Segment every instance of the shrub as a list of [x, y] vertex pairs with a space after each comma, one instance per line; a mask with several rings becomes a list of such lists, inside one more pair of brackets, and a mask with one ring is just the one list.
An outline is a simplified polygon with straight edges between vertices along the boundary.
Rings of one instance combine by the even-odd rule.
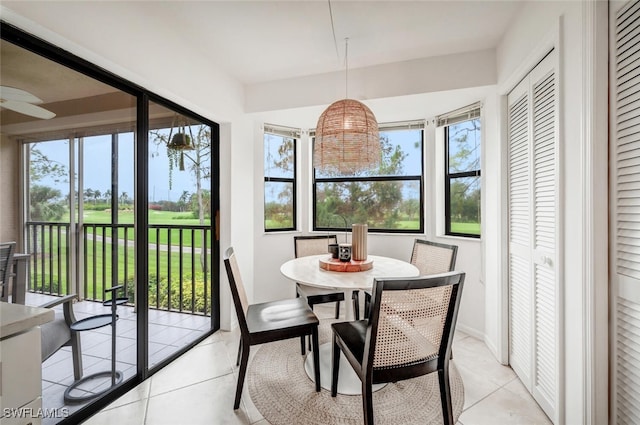
[[[211, 307], [210, 302], [207, 302], [207, 307], [205, 312], [204, 283], [204, 276], [200, 273], [195, 276], [195, 295], [194, 304], [192, 308], [192, 287], [191, 285], [192, 275], [183, 274], [182, 302], [180, 305], [180, 282], [178, 278], [172, 278], [170, 282], [170, 294], [167, 290], [168, 282], [166, 277], [162, 277], [158, 283], [156, 275], [150, 275], [148, 288], [149, 302], [150, 306], [174, 311], [182, 309], [184, 311], [193, 311], [196, 313], [207, 314], [211, 314]], [[169, 300], [171, 304], [169, 309]], [[208, 293], [209, 298], [211, 293]], [[159, 291], [157, 289], [159, 284]]]

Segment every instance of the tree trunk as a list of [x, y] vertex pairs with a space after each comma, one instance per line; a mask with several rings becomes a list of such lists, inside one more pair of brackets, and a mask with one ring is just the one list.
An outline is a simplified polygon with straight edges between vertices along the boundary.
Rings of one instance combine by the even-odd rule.
[[[196, 160], [197, 158], [196, 175], [197, 194], [198, 206], [198, 216], [200, 225], [204, 225], [205, 214], [203, 202], [202, 192], [201, 175], [200, 163], [201, 159], [200, 152], [198, 149]], [[201, 245], [202, 247], [200, 251], [200, 262], [202, 270], [204, 271], [205, 261], [206, 252], [204, 248], [205, 244], [206, 231], [202, 230], [201, 233]]]

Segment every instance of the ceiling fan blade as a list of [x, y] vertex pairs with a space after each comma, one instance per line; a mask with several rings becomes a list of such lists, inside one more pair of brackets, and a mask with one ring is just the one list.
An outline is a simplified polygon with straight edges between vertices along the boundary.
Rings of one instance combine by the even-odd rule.
[[34, 117], [42, 119], [50, 119], [56, 116], [56, 114], [41, 107], [27, 103], [15, 101], [8, 100], [0, 102], [0, 106], [7, 109], [23, 114]]
[[0, 98], [9, 101], [17, 101], [35, 104], [38, 104], [43, 102], [42, 100], [28, 92], [24, 90], [12, 87], [6, 86], [0, 86]]

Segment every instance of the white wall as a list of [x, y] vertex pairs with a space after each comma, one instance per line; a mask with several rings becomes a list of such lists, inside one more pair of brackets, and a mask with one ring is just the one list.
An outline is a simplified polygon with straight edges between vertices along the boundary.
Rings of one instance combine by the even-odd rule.
[[[435, 57], [349, 70], [348, 93], [350, 98], [362, 100], [384, 99], [393, 97], [408, 96], [418, 93], [429, 93], [492, 85], [496, 82], [495, 51], [494, 49]], [[246, 89], [245, 111], [251, 113], [306, 107], [310, 105], [326, 105], [345, 97], [344, 72], [339, 72], [250, 85]]]
[[485, 296], [484, 325], [484, 342], [500, 362], [504, 364], [508, 364], [506, 335], [502, 334], [502, 324], [508, 320], [507, 311], [503, 306], [507, 296], [505, 285], [506, 277], [501, 267], [500, 254], [506, 247], [503, 236], [506, 229], [507, 214], [503, 206], [506, 205], [505, 189], [506, 185], [506, 178], [502, 165], [506, 160], [506, 149], [502, 141], [504, 137], [500, 118], [501, 104], [499, 95], [495, 94], [485, 99], [484, 108], [484, 137], [485, 141], [483, 145], [482, 230], [483, 254]]

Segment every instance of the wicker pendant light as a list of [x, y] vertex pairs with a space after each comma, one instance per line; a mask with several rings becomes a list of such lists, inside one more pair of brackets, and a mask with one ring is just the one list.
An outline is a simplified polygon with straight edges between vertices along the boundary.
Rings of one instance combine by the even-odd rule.
[[[380, 165], [381, 153], [378, 126], [375, 116], [367, 106], [356, 100], [347, 98], [333, 103], [319, 117], [316, 128], [313, 158], [313, 167], [324, 172], [350, 175], [375, 168]], [[345, 63], [347, 60], [348, 39], [345, 39]], [[348, 77], [348, 63], [347, 61], [345, 81]]]

